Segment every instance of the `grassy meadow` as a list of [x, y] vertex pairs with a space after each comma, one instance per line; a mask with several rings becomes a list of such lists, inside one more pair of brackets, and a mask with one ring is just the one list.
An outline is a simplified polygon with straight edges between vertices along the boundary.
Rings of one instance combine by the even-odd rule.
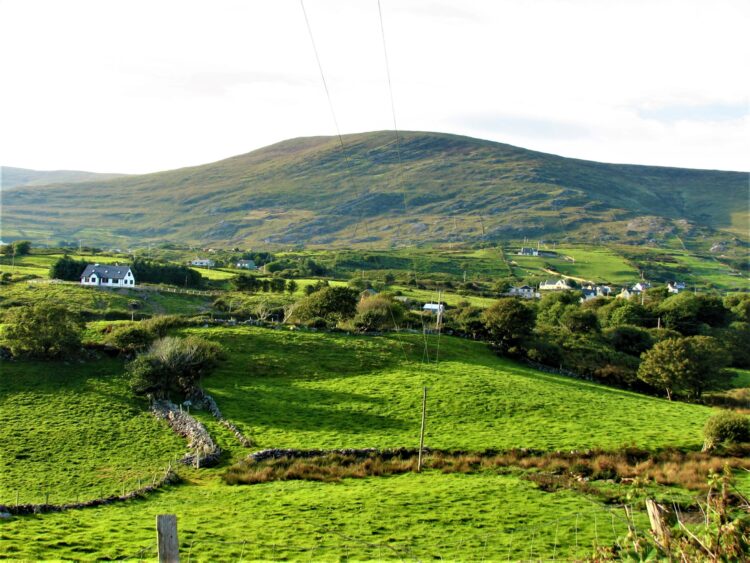
[[184, 442], [147, 412], [147, 402], [133, 398], [124, 379], [122, 361], [102, 360], [81, 363], [56, 363], [23, 361], [3, 363], [0, 378], [0, 441], [3, 445], [0, 461], [0, 504], [22, 503], [42, 503], [48, 498], [51, 503], [59, 504], [101, 497], [137, 488], [139, 478], [145, 484], [186, 448]]
[[[635, 444], [656, 448], [672, 443], [694, 448], [700, 442], [699, 430], [710, 409], [649, 398], [533, 371], [493, 356], [480, 344], [443, 336], [438, 364], [436, 337], [427, 343], [432, 363], [422, 363], [423, 342], [413, 336], [362, 337], [241, 327], [187, 330], [221, 342], [230, 354], [218, 372], [203, 381], [226, 415], [261, 447], [388, 447], [417, 445], [421, 385], [429, 386], [427, 446], [438, 448], [471, 449], [526, 447], [558, 449]], [[439, 471], [327, 483], [290, 481], [240, 487], [223, 484], [220, 467], [206, 470], [180, 469], [184, 482], [143, 499], [110, 506], [0, 521], [0, 554], [19, 559], [153, 558], [154, 554], [153, 516], [169, 511], [178, 514], [182, 554], [201, 560], [302, 558], [307, 559], [369, 558], [489, 558], [584, 557], [595, 539], [609, 544], [626, 531], [623, 521], [600, 502], [570, 491], [545, 492], [513, 470], [446, 475]], [[1, 438], [7, 446], [0, 485], [0, 502], [14, 502], [18, 490], [22, 501], [39, 502], [47, 491], [53, 503], [133, 489], [138, 478], [146, 481], [167, 462], [185, 451], [185, 443], [145, 412], [145, 403], [128, 397], [119, 360], [100, 360], [48, 370], [48, 363], [14, 362], [2, 377]], [[227, 462], [246, 454], [225, 430], [203, 413], [199, 415], [226, 451]]]

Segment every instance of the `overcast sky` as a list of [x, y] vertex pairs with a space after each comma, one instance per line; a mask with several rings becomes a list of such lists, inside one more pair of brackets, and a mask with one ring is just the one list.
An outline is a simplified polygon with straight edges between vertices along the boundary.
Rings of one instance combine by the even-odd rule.
[[[484, 0], [381, 0], [398, 129], [464, 134], [571, 157], [602, 161], [750, 171], [749, 49], [750, 3], [745, 0]], [[0, 162], [6, 166], [139, 173], [211, 162], [293, 137], [336, 133], [299, 0], [126, 0], [0, 0]], [[304, 0], [341, 133], [393, 129], [393, 125], [377, 0]]]

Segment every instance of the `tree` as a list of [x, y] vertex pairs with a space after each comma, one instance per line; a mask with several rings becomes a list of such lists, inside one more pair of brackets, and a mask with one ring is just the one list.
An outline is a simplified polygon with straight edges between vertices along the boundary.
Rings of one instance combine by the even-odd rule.
[[650, 333], [645, 329], [635, 326], [624, 325], [611, 328], [606, 331], [605, 335], [615, 350], [632, 355], [637, 357], [648, 350], [653, 346], [654, 341]]
[[165, 337], [155, 341], [147, 352], [140, 354], [132, 361], [125, 366], [130, 378], [131, 389], [138, 394], [150, 394], [160, 399], [167, 398], [173, 393], [187, 393], [199, 382], [200, 378], [209, 374], [223, 357], [223, 350], [217, 343], [193, 336], [185, 338], [173, 337]]
[[593, 333], [599, 330], [596, 314], [592, 311], [580, 308], [580, 306], [570, 305], [565, 308], [559, 320], [560, 325], [575, 333]]
[[246, 274], [240, 274], [230, 280], [236, 291], [253, 292], [257, 291], [260, 286], [259, 280], [254, 276]]
[[530, 335], [533, 329], [535, 316], [534, 311], [517, 299], [513, 298], [501, 298], [488, 308], [483, 315], [485, 325], [492, 339], [502, 351], [506, 351], [517, 344]]
[[85, 269], [88, 263], [85, 261], [76, 260], [66, 255], [54, 262], [50, 269], [49, 274], [50, 278], [71, 281], [80, 281], [81, 275]]
[[56, 358], [70, 355], [78, 351], [81, 346], [81, 339], [84, 323], [78, 315], [60, 305], [43, 302], [32, 306], [13, 309], [7, 314], [4, 335], [9, 348], [14, 355], [23, 355], [40, 358]]
[[294, 316], [300, 320], [310, 320], [316, 318], [322, 318], [331, 322], [337, 322], [351, 318], [355, 315], [358, 299], [358, 293], [354, 290], [344, 287], [325, 287], [300, 300]]
[[664, 320], [666, 327], [676, 330], [685, 335], [695, 335], [701, 332], [703, 325], [714, 327], [726, 326], [730, 316], [729, 312], [718, 297], [707, 295], [697, 295], [687, 292], [683, 292], [666, 299], [660, 303], [657, 310]]
[[354, 324], [358, 330], [365, 331], [397, 329], [404, 318], [405, 312], [401, 304], [397, 302], [390, 296], [379, 294], [359, 301], [357, 305], [357, 312], [354, 318]]
[[638, 378], [648, 384], [665, 391], [669, 400], [677, 393], [686, 395], [689, 399], [699, 399], [704, 391], [718, 387], [730, 379], [731, 375], [724, 369], [728, 363], [726, 351], [721, 347], [715, 338], [703, 336], [688, 337], [669, 339], [659, 342], [650, 350], [641, 355], [642, 361], [638, 371]]
[[298, 283], [294, 280], [289, 280], [286, 284], [286, 291], [291, 295], [292, 295], [297, 291], [298, 287]]
[[19, 241], [15, 241], [3, 247], [3, 253], [7, 255], [13, 255], [17, 256], [28, 255], [30, 252], [32, 244], [31, 241], [25, 240], [21, 240]]

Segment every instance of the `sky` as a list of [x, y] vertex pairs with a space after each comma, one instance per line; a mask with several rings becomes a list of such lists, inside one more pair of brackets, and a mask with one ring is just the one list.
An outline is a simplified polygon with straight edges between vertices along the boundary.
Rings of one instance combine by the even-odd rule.
[[[377, 0], [200, 0], [0, 0], [0, 164], [27, 168], [142, 173], [212, 162], [294, 137], [394, 129], [446, 132], [487, 139], [565, 156], [595, 161], [750, 171], [750, 3], [745, 0], [381, 0], [382, 34]], [[306, 23], [306, 12], [331, 100], [331, 111]]]

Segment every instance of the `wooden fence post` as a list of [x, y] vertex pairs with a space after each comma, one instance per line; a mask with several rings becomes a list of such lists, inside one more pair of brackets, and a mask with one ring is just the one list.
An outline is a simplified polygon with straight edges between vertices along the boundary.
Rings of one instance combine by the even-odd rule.
[[179, 554], [177, 528], [177, 519], [175, 514], [165, 514], [163, 515], [157, 515], [156, 520], [157, 533], [158, 557], [160, 563], [179, 563]]
[[646, 499], [646, 506], [649, 518], [651, 529], [658, 546], [664, 551], [669, 553], [670, 541], [671, 537], [669, 528], [664, 520], [665, 509], [661, 507], [652, 499]]

